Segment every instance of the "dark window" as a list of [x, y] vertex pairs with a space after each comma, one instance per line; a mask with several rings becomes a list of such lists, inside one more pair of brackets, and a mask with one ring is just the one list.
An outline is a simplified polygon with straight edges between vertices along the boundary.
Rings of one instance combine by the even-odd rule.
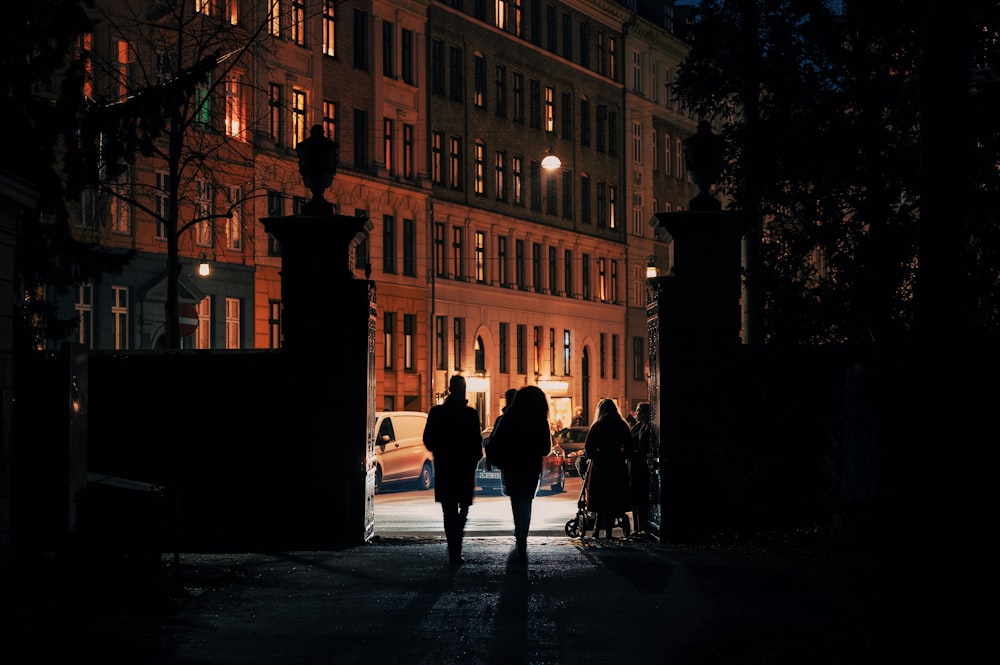
[[564, 269], [564, 288], [566, 297], [572, 298], [574, 295], [573, 282], [573, 274], [572, 251], [567, 249], [564, 253], [563, 265]]
[[433, 93], [443, 95], [445, 94], [444, 59], [444, 43], [440, 40], [434, 39], [431, 45], [431, 89]]
[[438, 277], [447, 278], [446, 268], [445, 245], [445, 223], [435, 222], [434, 227], [435, 236], [434, 237], [434, 259], [435, 273]]
[[583, 146], [590, 147], [590, 119], [589, 115], [590, 111], [589, 106], [589, 100], [585, 99], [581, 99], [580, 104], [580, 144]]
[[542, 247], [541, 243], [532, 243], [532, 278], [534, 291], [540, 293], [544, 292], [543, 274], [542, 267]]
[[486, 366], [485, 365], [485, 350], [483, 341], [481, 337], [477, 335], [474, 345], [474, 363], [475, 371], [480, 374], [485, 373]]
[[356, 69], [367, 71], [368, 67], [367, 60], [367, 14], [360, 10], [354, 9], [353, 14], [353, 67]]
[[515, 242], [515, 277], [517, 285], [520, 290], [527, 290], [525, 243], [523, 239], [517, 239]]
[[590, 180], [588, 176], [582, 176], [580, 182], [580, 207], [581, 213], [580, 220], [582, 224], [590, 225], [592, 223], [591, 216], [591, 205]]
[[443, 316], [437, 316], [435, 322], [435, 346], [437, 353], [436, 363], [435, 364], [438, 370], [447, 370], [447, 350], [446, 339], [447, 317]]
[[532, 0], [530, 4], [529, 18], [530, 26], [530, 42], [536, 45], [541, 45], [542, 36], [541, 25], [541, 0]]
[[557, 252], [555, 247], [548, 247], [548, 276], [549, 288], [552, 294], [557, 295], [559, 292], [557, 279], [558, 273], [556, 259], [557, 261]]
[[416, 241], [415, 220], [403, 218], [403, 274], [407, 276], [416, 277]]
[[383, 262], [382, 269], [385, 274], [396, 274], [396, 258], [395, 253], [396, 235], [395, 218], [391, 215], [383, 215], [383, 230], [382, 234], [383, 248]]
[[495, 73], [496, 115], [502, 117], [507, 117], [507, 102], [506, 79], [506, 71], [504, 66], [501, 65], [496, 67]]
[[562, 217], [566, 219], [573, 219], [573, 207], [572, 172], [565, 169], [562, 173]]
[[464, 270], [464, 229], [460, 226], [453, 226], [452, 257], [453, 267], [452, 274], [455, 279], [463, 279], [465, 275]]
[[404, 178], [413, 180], [414, 176], [414, 126], [409, 124], [403, 124], [403, 174]]
[[509, 373], [509, 354], [508, 325], [505, 321], [499, 324], [499, 371], [502, 373]]
[[572, 16], [568, 13], [564, 13], [562, 16], [563, 39], [562, 52], [563, 57], [571, 61], [573, 57], [572, 40]]
[[498, 272], [498, 279], [501, 286], [508, 287], [510, 284], [507, 261], [508, 261], [508, 250], [507, 245], [508, 238], [505, 236], [498, 236], [497, 260]]
[[382, 21], [382, 45], [383, 75], [387, 77], [393, 78], [395, 74], [394, 69], [394, 25], [392, 22]]
[[527, 325], [519, 324], [516, 332], [517, 338], [516, 342], [517, 346], [517, 356], [516, 361], [518, 374], [527, 374]]
[[401, 77], [404, 82], [411, 85], [414, 84], [413, 71], [413, 32], [404, 28], [401, 32]]
[[449, 71], [450, 99], [457, 101], [462, 101], [463, 96], [462, 73], [462, 49], [452, 45], [449, 49]]
[[454, 370], [459, 371], [463, 368], [464, 334], [464, 319], [460, 318], [453, 318], [453, 336]]
[[556, 8], [552, 5], [546, 5], [546, 33], [547, 37], [546, 48], [553, 53], [557, 52], [557, 42], [558, 26], [556, 18]]

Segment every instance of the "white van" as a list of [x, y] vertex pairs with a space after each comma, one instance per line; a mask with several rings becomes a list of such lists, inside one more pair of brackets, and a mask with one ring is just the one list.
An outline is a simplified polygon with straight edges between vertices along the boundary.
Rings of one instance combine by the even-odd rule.
[[426, 490], [434, 487], [433, 455], [424, 446], [422, 437], [427, 417], [427, 413], [416, 411], [385, 411], [376, 413], [375, 436], [376, 472], [375, 483], [376, 492], [380, 491], [384, 483], [408, 482], [415, 483], [418, 489]]

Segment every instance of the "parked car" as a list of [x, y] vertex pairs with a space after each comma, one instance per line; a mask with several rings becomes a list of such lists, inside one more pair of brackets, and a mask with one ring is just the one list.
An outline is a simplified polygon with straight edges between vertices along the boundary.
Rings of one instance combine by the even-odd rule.
[[389, 411], [376, 413], [375, 434], [375, 453], [376, 457], [375, 488], [376, 493], [383, 489], [385, 483], [413, 483], [419, 489], [425, 490], [433, 488], [434, 484], [433, 456], [423, 444], [423, 433], [427, 417], [427, 413], [416, 411]]
[[587, 436], [589, 432], [589, 426], [573, 426], [561, 429], [555, 433], [554, 438], [556, 442], [565, 452], [567, 466], [570, 472], [580, 476], [579, 458], [585, 455], [584, 447]]
[[[554, 493], [560, 493], [564, 491], [567, 464], [564, 452], [553, 439], [551, 451], [543, 460], [543, 468], [539, 484], [540, 488], [549, 488]], [[476, 473], [477, 485], [484, 493], [503, 493], [500, 469], [493, 466], [484, 456], [477, 465]], [[489, 442], [492, 427], [489, 427], [482, 432], [484, 448]]]

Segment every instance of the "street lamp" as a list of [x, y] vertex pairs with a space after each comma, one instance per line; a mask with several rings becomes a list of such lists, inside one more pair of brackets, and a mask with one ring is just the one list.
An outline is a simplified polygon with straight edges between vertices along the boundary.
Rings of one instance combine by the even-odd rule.
[[211, 267], [208, 261], [206, 254], [202, 253], [200, 261], [198, 267], [198, 274], [203, 277], [208, 277], [211, 273]]
[[551, 147], [547, 152], [546, 156], [542, 159], [541, 164], [542, 168], [549, 170], [554, 170], [561, 167], [561, 161], [559, 157], [552, 153]]
[[646, 279], [652, 279], [658, 277], [658, 268], [656, 264], [655, 256], [649, 256], [647, 260], [646, 275]]

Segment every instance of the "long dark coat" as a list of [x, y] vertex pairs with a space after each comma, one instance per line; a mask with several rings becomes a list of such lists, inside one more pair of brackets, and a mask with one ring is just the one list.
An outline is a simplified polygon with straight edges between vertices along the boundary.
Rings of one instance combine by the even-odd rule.
[[449, 396], [442, 404], [434, 406], [429, 411], [423, 435], [424, 444], [434, 457], [435, 480], [434, 491], [435, 502], [458, 502], [468, 505], [472, 505], [476, 485], [475, 468], [482, 455], [482, 438], [478, 414], [475, 408], [469, 406], [466, 399]]
[[649, 496], [650, 486], [648, 457], [649, 453], [650, 431], [650, 423], [639, 421], [631, 428], [632, 448], [629, 455], [629, 475], [630, 491], [633, 504], [645, 504], [649, 502]]
[[626, 513], [630, 508], [630, 500], [628, 482], [627, 454], [631, 447], [630, 429], [626, 421], [616, 416], [598, 419], [590, 428], [585, 444], [585, 451], [591, 465], [588, 478], [587, 497], [587, 509], [594, 512], [617, 515]]
[[512, 411], [502, 415], [491, 437], [490, 447], [496, 444], [503, 447], [501, 473], [505, 493], [509, 496], [533, 497], [537, 490], [544, 457], [549, 454], [552, 445], [551, 431], [545, 418], [526, 421], [521, 418], [522, 412]]

